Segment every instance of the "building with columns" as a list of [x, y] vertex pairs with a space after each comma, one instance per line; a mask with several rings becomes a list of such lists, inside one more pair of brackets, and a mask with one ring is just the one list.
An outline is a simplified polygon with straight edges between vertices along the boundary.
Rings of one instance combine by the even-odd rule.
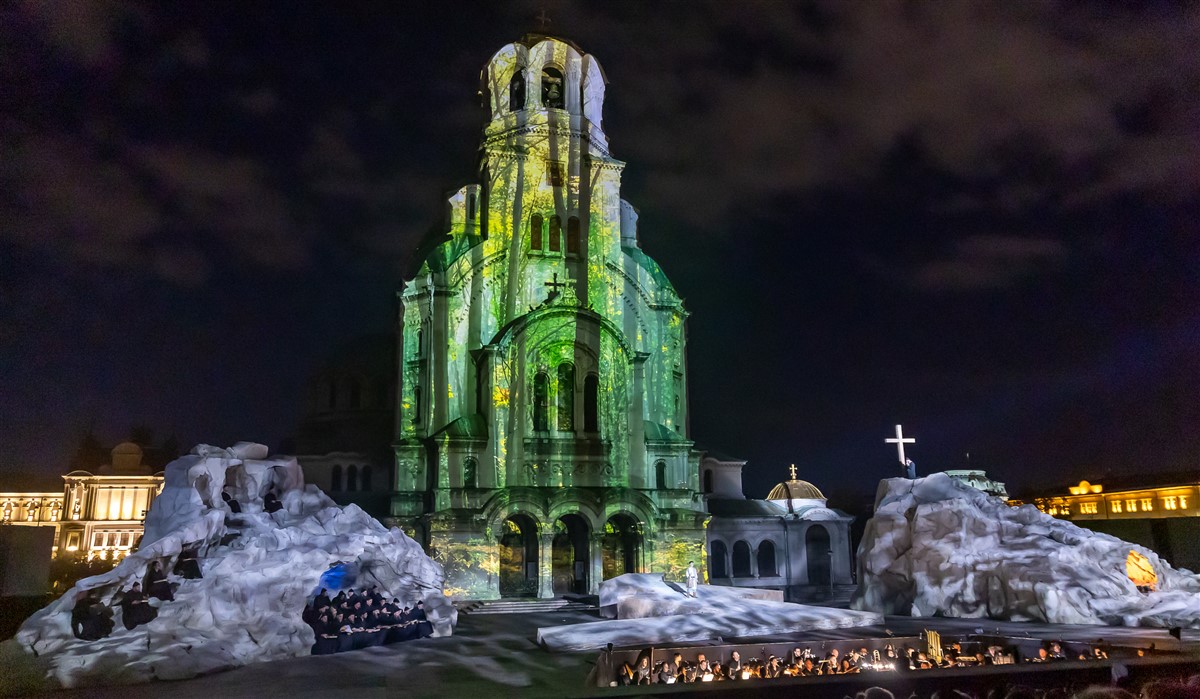
[[804, 601], [827, 596], [834, 586], [852, 584], [853, 557], [850, 529], [854, 516], [827, 507], [827, 500], [817, 487], [806, 481], [797, 479], [794, 464], [790, 471], [790, 478], [776, 485], [764, 500], [746, 498], [742, 489], [742, 471], [745, 461], [709, 453], [705, 455], [700, 464], [707, 506], [712, 517], [707, 530], [709, 580], [713, 584], [776, 589], [784, 592], [786, 601]]
[[661, 267], [641, 249], [636, 208], [620, 198], [623, 163], [612, 155], [601, 121], [607, 81], [597, 59], [565, 39], [532, 33], [496, 52], [481, 71], [480, 86], [486, 121], [481, 138], [478, 179], [449, 196], [446, 228], [419, 251], [420, 266], [399, 292], [395, 465], [390, 517], [425, 543], [447, 572], [446, 589], [462, 599], [597, 592], [600, 580], [627, 572], [657, 571], [680, 580], [689, 560], [703, 562], [706, 514], [699, 492], [699, 456], [688, 433], [686, 309]]
[[52, 550], [46, 555], [71, 555], [85, 558], [117, 561], [134, 549], [143, 531], [143, 522], [151, 503], [161, 489], [163, 476], [144, 463], [142, 447], [132, 442], [123, 442], [112, 449], [110, 462], [99, 466], [95, 471], [75, 470], [63, 476], [64, 489], [56, 492], [0, 492], [0, 525], [45, 527], [54, 529]]

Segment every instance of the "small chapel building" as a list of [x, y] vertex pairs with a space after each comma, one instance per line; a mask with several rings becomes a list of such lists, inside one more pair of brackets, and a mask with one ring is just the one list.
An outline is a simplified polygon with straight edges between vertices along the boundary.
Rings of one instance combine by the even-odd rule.
[[828, 507], [827, 499], [815, 485], [797, 478], [795, 467], [791, 467], [790, 478], [776, 485], [764, 500], [746, 498], [742, 488], [742, 471], [745, 461], [709, 453], [700, 462], [708, 512], [713, 516], [707, 529], [708, 553], [708, 576], [711, 584], [777, 589], [784, 592], [785, 601], [808, 601], [828, 598], [836, 587], [852, 584], [853, 559], [850, 531], [854, 516]]
[[458, 598], [549, 597], [564, 593], [597, 593], [600, 580], [628, 572], [660, 572], [679, 580], [691, 559], [702, 565], [708, 516], [700, 496], [699, 457], [688, 431], [686, 309], [661, 267], [641, 249], [637, 210], [620, 196], [624, 163], [613, 156], [601, 121], [607, 81], [597, 60], [566, 39], [532, 33], [496, 52], [481, 71], [480, 89], [485, 115], [476, 180], [448, 197], [446, 227], [419, 250], [419, 267], [399, 293], [395, 461], [390, 516], [415, 536], [446, 569], [446, 590]]

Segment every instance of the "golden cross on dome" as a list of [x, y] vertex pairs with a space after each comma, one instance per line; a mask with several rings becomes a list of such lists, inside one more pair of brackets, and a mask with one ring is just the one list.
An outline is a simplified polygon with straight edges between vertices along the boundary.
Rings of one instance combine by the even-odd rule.
[[546, 28], [546, 25], [550, 23], [550, 19], [546, 13], [545, 8], [542, 8], [539, 14], [535, 19], [539, 22], [541, 26], [541, 30], [544, 32]]
[[794, 463], [790, 465], [791, 480], [796, 480], [797, 476], [796, 469]]

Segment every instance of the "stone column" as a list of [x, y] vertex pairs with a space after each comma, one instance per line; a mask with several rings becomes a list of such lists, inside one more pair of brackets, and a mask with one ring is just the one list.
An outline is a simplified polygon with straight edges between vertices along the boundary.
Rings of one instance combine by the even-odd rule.
[[553, 586], [553, 562], [552, 558], [554, 534], [552, 530], [539, 533], [539, 552], [538, 567], [539, 571], [538, 598], [550, 598], [554, 597]]
[[599, 589], [603, 574], [603, 562], [602, 557], [603, 541], [604, 537], [603, 533], [592, 533], [589, 538], [589, 554], [590, 562], [588, 594], [599, 594]]

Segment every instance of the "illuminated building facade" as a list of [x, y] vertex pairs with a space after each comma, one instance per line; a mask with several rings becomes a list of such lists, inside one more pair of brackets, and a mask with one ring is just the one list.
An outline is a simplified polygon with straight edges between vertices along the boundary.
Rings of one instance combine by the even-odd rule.
[[1200, 471], [1190, 471], [1181, 473], [1143, 474], [1137, 477], [1109, 478], [1092, 482], [1086, 480], [1065, 489], [1065, 493], [1039, 495], [1026, 500], [1009, 500], [1012, 505], [1032, 503], [1042, 512], [1071, 521], [1081, 526], [1143, 545], [1154, 550], [1177, 567], [1200, 570]]
[[552, 596], [566, 592], [597, 592], [600, 580], [626, 572], [661, 571], [679, 580], [690, 559], [703, 568], [705, 514], [698, 490], [698, 455], [688, 434], [685, 308], [660, 266], [640, 249], [636, 210], [619, 196], [624, 163], [611, 156], [601, 117], [607, 81], [597, 60], [566, 40], [529, 34], [496, 52], [482, 71], [480, 88], [487, 119], [481, 142], [478, 180], [450, 196], [448, 230], [420, 251], [420, 268], [399, 294], [400, 306], [393, 519], [423, 539], [447, 570], [447, 590], [460, 597]]
[[118, 560], [132, 551], [143, 531], [143, 521], [151, 503], [161, 488], [162, 474], [153, 474], [152, 469], [142, 463], [143, 451], [137, 444], [128, 442], [117, 445], [111, 452], [111, 462], [96, 469], [96, 474], [78, 469], [64, 476], [64, 492], [0, 493], [0, 525], [53, 527], [55, 531], [52, 555], [76, 555], [89, 559]]

